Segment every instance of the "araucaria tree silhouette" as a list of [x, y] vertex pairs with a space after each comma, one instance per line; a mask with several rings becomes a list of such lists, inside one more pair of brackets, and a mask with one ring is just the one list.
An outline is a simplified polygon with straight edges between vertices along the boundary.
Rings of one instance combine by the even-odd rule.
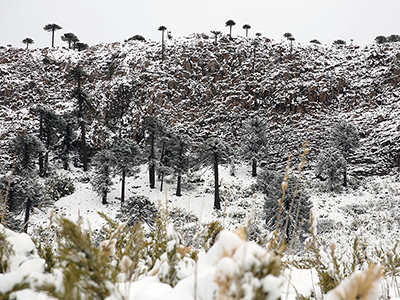
[[220, 31], [210, 31], [214, 36], [215, 42], [214, 40], [215, 45], [217, 45], [218, 37], [222, 35], [222, 32]]
[[150, 153], [148, 157], [149, 171], [149, 180], [150, 188], [153, 189], [155, 188], [155, 174], [156, 166], [157, 162], [155, 154], [155, 147], [157, 136], [161, 134], [164, 130], [164, 124], [158, 117], [150, 115], [152, 116], [146, 116], [143, 122], [143, 129], [147, 136], [147, 143], [150, 148]]
[[68, 43], [68, 49], [71, 49], [71, 43], [74, 47], [76, 43], [76, 42], [80, 41], [79, 40], [77, 36], [75, 34], [71, 33], [65, 33], [62, 37], [61, 35], [61, 40]]
[[54, 32], [57, 30], [59, 30], [63, 28], [57, 24], [52, 23], [54, 24], [49, 24], [45, 25], [43, 29], [48, 32], [52, 32], [52, 47], [54, 47]]
[[182, 175], [188, 171], [190, 166], [190, 161], [189, 150], [191, 146], [191, 141], [189, 136], [185, 135], [175, 134], [173, 142], [173, 149], [172, 153], [173, 153], [172, 167], [173, 171], [177, 177], [177, 183], [176, 196], [182, 196], [181, 191], [181, 185], [182, 185], [181, 181]]
[[267, 124], [261, 117], [255, 116], [244, 124], [244, 129], [243, 129], [241, 142], [242, 142], [241, 152], [242, 156], [245, 160], [251, 161], [252, 165], [252, 176], [255, 177], [257, 176], [257, 163], [268, 155], [266, 136]]
[[243, 24], [243, 29], [245, 29], [246, 33], [246, 39], [248, 36], [248, 30], [252, 28], [251, 27], [249, 24], [245, 24], [244, 26]]
[[346, 161], [343, 157], [339, 150], [333, 147], [329, 147], [328, 149], [321, 151], [317, 158], [317, 164], [314, 171], [317, 178], [319, 178], [324, 181], [326, 180], [328, 188], [332, 191], [334, 190], [335, 186], [340, 179], [341, 174], [345, 172], [347, 165]]
[[11, 196], [13, 203], [12, 205], [13, 209], [22, 210], [23, 206], [25, 211], [24, 230], [26, 233], [30, 214], [34, 207], [37, 207], [43, 198], [42, 188], [36, 180], [37, 176], [35, 169], [35, 162], [40, 152], [43, 152], [44, 147], [41, 141], [35, 136], [31, 134], [23, 134], [16, 137], [10, 144], [10, 151], [16, 155], [15, 165], [14, 163], [13, 181], [18, 182], [18, 186], [15, 186], [16, 190], [13, 191]]
[[58, 133], [62, 127], [62, 121], [61, 117], [52, 110], [48, 108], [39, 105], [31, 110], [31, 112], [39, 116], [39, 138], [45, 146], [44, 152], [40, 152], [39, 157], [39, 176], [44, 177], [49, 175], [49, 151], [54, 148], [58, 140]]
[[292, 57], [293, 43], [293, 42], [295, 39], [291, 33], [287, 32], [283, 35], [289, 42], [290, 40], [290, 57]]
[[34, 40], [30, 38], [24, 38], [26, 39], [22, 40], [22, 43], [26, 44], [26, 48], [27, 50], [30, 44], [34, 44]]
[[39, 155], [39, 153], [44, 151], [43, 145], [39, 138], [31, 134], [23, 134], [18, 136], [11, 142], [10, 147], [10, 152], [16, 155], [16, 158], [14, 166], [14, 174], [26, 177], [30, 177], [33, 175], [35, 168], [35, 162]]
[[[331, 131], [330, 140], [330, 145], [335, 148], [338, 149], [348, 164], [349, 158], [353, 151], [359, 147], [360, 145], [359, 137], [359, 133], [356, 127], [352, 124], [343, 120], [335, 124]], [[343, 182], [343, 186], [347, 186], [347, 168], [345, 168]]]
[[139, 172], [138, 166], [142, 163], [143, 159], [141, 151], [135, 140], [120, 138], [115, 138], [111, 150], [114, 161], [114, 164], [116, 171], [121, 177], [121, 203], [125, 201], [125, 182], [126, 176], [133, 176]]
[[78, 87], [74, 89], [72, 93], [73, 98], [77, 99], [78, 108], [77, 113], [78, 120], [81, 131], [81, 144], [82, 156], [83, 170], [86, 171], [88, 170], [88, 156], [86, 142], [86, 130], [84, 114], [85, 109], [93, 110], [88, 95], [83, 91], [81, 87], [83, 79], [87, 77], [87, 73], [80, 66], [76, 66], [75, 68], [71, 70], [70, 75], [71, 78], [75, 79]]
[[[277, 229], [282, 232], [286, 242], [292, 240], [298, 236], [303, 240], [302, 236], [308, 232], [308, 221], [311, 207], [311, 203], [308, 195], [303, 192], [301, 188], [300, 183], [294, 176], [288, 176], [287, 181], [281, 181], [285, 176], [274, 171], [265, 170], [260, 173], [257, 179], [257, 186], [264, 195], [265, 196], [264, 209], [264, 216], [267, 228], [271, 231]], [[282, 189], [283, 183], [287, 183], [284, 196]]]
[[381, 35], [376, 37], [375, 36], [374, 42], [375, 40], [375, 43], [379, 44], [383, 44], [388, 42], [387, 38], [385, 36]]
[[102, 150], [96, 154], [93, 158], [94, 175], [91, 181], [94, 191], [100, 196], [102, 200], [102, 204], [107, 204], [107, 196], [110, 191], [113, 184], [112, 180], [111, 180], [113, 168], [115, 160], [114, 161], [113, 153], [109, 150]]
[[198, 156], [199, 164], [206, 167], [211, 166], [213, 167], [214, 175], [214, 209], [221, 209], [219, 191], [219, 174], [218, 169], [219, 165], [228, 161], [230, 154], [230, 150], [228, 146], [221, 138], [215, 137], [211, 137], [204, 142], [198, 149]]
[[226, 27], [230, 27], [230, 35], [232, 38], [232, 28], [235, 24], [236, 25], [235, 21], [231, 20], [228, 20], [225, 24]]
[[164, 45], [164, 33], [167, 29], [167, 27], [163, 26], [161, 26], [157, 29], [162, 32], [162, 61], [164, 61], [164, 50], [165, 46]]

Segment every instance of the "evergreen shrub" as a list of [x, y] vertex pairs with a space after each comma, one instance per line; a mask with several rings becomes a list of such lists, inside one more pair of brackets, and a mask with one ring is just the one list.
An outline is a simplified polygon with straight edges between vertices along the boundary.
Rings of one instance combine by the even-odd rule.
[[134, 195], [136, 196], [129, 197], [129, 199], [123, 203], [122, 203], [120, 211], [116, 216], [121, 222], [127, 222], [128, 226], [133, 226], [137, 223], [146, 223], [151, 229], [154, 225], [154, 222], [158, 212], [156, 207], [154, 203], [150, 201], [148, 197], [141, 195]]

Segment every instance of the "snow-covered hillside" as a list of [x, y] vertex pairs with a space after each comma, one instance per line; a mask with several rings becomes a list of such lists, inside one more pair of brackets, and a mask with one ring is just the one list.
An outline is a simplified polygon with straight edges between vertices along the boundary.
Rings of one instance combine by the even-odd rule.
[[[79, 64], [90, 75], [83, 86], [96, 110], [89, 121], [89, 144], [94, 149], [99, 148], [116, 131], [116, 123], [121, 126], [124, 135], [141, 139], [140, 125], [145, 114], [154, 113], [161, 116], [167, 123], [188, 134], [198, 141], [211, 135], [219, 135], [234, 145], [239, 143], [238, 134], [244, 121], [255, 114], [265, 117], [269, 123], [269, 140], [271, 147], [271, 166], [284, 165], [288, 152], [296, 154], [307, 136], [310, 141], [310, 160], [327, 144], [326, 136], [333, 123], [339, 119], [351, 121], [358, 126], [362, 139], [362, 146], [351, 160], [355, 163], [350, 171], [358, 175], [387, 174], [400, 163], [399, 152], [400, 126], [399, 116], [400, 44], [392, 43], [383, 46], [373, 45], [362, 48], [358, 46], [324, 46], [312, 44], [294, 44], [292, 54], [289, 44], [261, 38], [251, 39], [222, 37], [215, 46], [214, 39], [205, 34], [195, 34], [190, 36], [167, 42], [165, 49], [165, 62], [161, 61], [161, 43], [132, 41], [125, 43], [99, 44], [82, 53], [62, 48], [29, 50], [9, 49], [0, 51], [0, 82], [1, 158], [6, 154], [6, 142], [18, 133], [38, 130], [38, 121], [29, 113], [29, 109], [41, 103], [59, 112], [72, 111], [74, 104], [71, 94], [76, 82], [68, 78], [69, 71]], [[121, 89], [127, 92], [121, 96]]]

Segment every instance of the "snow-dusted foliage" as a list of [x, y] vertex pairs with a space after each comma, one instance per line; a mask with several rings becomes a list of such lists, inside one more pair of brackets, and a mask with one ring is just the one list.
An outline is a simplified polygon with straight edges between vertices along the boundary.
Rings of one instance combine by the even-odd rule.
[[126, 176], [133, 176], [139, 172], [138, 166], [144, 161], [141, 150], [135, 141], [131, 139], [121, 138], [115, 138], [111, 150], [113, 158], [113, 167], [116, 173], [121, 176], [121, 202], [124, 202], [125, 198], [125, 184]]
[[341, 153], [338, 149], [333, 147], [330, 147], [320, 152], [317, 158], [317, 164], [315, 168], [315, 173], [317, 177], [323, 180], [327, 180], [327, 185], [330, 190], [333, 190], [337, 184], [341, 181], [341, 178], [347, 168], [347, 164]]
[[230, 156], [231, 151], [227, 143], [220, 138], [216, 137], [211, 137], [202, 143], [197, 152], [198, 154], [198, 161], [200, 165], [205, 166], [212, 166], [214, 174], [214, 208], [221, 209], [219, 191], [219, 165], [227, 162]]
[[333, 126], [330, 137], [330, 145], [335, 148], [339, 150], [346, 160], [350, 154], [357, 148], [360, 147], [360, 141], [359, 133], [356, 127], [352, 124], [348, 122], [342, 120]]
[[44, 151], [43, 143], [35, 136], [31, 134], [23, 134], [18, 136], [14, 139], [10, 145], [10, 152], [16, 155], [15, 160], [13, 173], [20, 176], [29, 177], [33, 175], [35, 170], [36, 165], [35, 164], [40, 152]]
[[223, 300], [249, 299], [254, 300], [269, 300], [278, 299], [281, 295], [281, 290], [282, 280], [279, 276], [281, 272], [281, 266], [280, 257], [268, 252], [258, 245], [252, 242], [244, 242], [245, 235], [243, 231], [238, 230], [236, 233], [224, 231], [220, 233], [219, 240], [210, 252], [215, 251], [218, 259], [216, 266], [215, 277], [215, 281], [218, 286], [217, 295], [216, 299]]
[[[46, 192], [43, 186], [37, 179], [37, 177], [26, 177], [15, 175], [10, 176], [12, 177], [6, 176], [0, 178], [0, 197], [4, 202], [1, 208], [2, 213], [4, 213], [6, 225], [14, 230], [27, 230], [30, 214], [39, 207], [45, 207], [51, 203], [51, 199], [46, 196]], [[23, 214], [24, 218], [22, 223], [16, 218], [19, 214]]]
[[116, 217], [123, 222], [127, 222], [128, 225], [131, 226], [135, 225], [137, 223], [144, 223], [152, 227], [154, 226], [154, 221], [157, 215], [157, 209], [153, 202], [150, 201], [148, 197], [144, 196], [131, 196], [128, 200], [121, 205], [120, 213]]
[[267, 131], [267, 124], [261, 117], [255, 116], [244, 124], [244, 128], [242, 133], [241, 144], [241, 153], [245, 160], [250, 161], [252, 165], [252, 176], [255, 177], [257, 176], [257, 163], [266, 158], [268, 154], [268, 149], [266, 133]]
[[[399, 70], [397, 54], [400, 46], [396, 43], [386, 44], [383, 53], [379, 44], [363, 47], [350, 45], [341, 48], [311, 44], [294, 43], [292, 53], [287, 42], [271, 41], [265, 38], [246, 39], [240, 37], [233, 39], [222, 36], [215, 46], [213, 35], [197, 34], [165, 43], [165, 62], [161, 62], [161, 48], [159, 43], [151, 41], [146, 42], [130, 41], [125, 43], [99, 44], [83, 52], [70, 51], [64, 48], [36, 49], [28, 52], [12, 48], [3, 51], [0, 63], [0, 101], [3, 105], [1, 110], [4, 121], [1, 133], [4, 138], [0, 142], [3, 164], [9, 157], [4, 146], [13, 138], [27, 129], [29, 133], [38, 132], [39, 122], [33, 123], [29, 109], [38, 105], [46, 92], [46, 105], [58, 113], [70, 111], [77, 107], [70, 95], [77, 82], [68, 78], [70, 73], [79, 65], [89, 75], [82, 86], [88, 95], [96, 114], [87, 116], [87, 141], [89, 149], [103, 143], [111, 136], [120, 132], [122, 136], [135, 138], [139, 142], [143, 137], [141, 126], [144, 117], [149, 114], [160, 115], [167, 123], [178, 127], [196, 141], [200, 141], [213, 133], [232, 144], [237, 144], [244, 121], [256, 115], [265, 118], [269, 129], [266, 134], [268, 143], [274, 146], [270, 154], [271, 167], [282, 167], [282, 158], [289, 152], [294, 153], [308, 134], [311, 148], [318, 150], [310, 153], [311, 160], [329, 143], [324, 129], [329, 128], [340, 119], [346, 119], [357, 127], [363, 140], [359, 151], [350, 159], [357, 162], [357, 167], [350, 166], [349, 172], [376, 174], [386, 173], [398, 160], [398, 118]], [[108, 73], [110, 63], [115, 67], [111, 79]], [[255, 57], [252, 42], [258, 42]]]
[[273, 231], [277, 229], [281, 232], [282, 236], [288, 241], [293, 239], [293, 241], [298, 237], [304, 239], [303, 235], [308, 231], [309, 226], [308, 221], [311, 204], [309, 195], [302, 189], [299, 180], [292, 175], [285, 180], [285, 176], [274, 171], [264, 170], [257, 176], [257, 186], [265, 196], [264, 209], [264, 216], [266, 225], [269, 231]]
[[112, 177], [114, 164], [114, 160], [113, 153], [109, 150], [102, 150], [96, 154], [93, 158], [93, 165], [94, 169], [93, 176], [90, 182], [91, 182], [93, 188], [96, 192], [101, 198], [103, 204], [107, 204], [107, 196], [111, 189], [112, 184], [113, 186]]

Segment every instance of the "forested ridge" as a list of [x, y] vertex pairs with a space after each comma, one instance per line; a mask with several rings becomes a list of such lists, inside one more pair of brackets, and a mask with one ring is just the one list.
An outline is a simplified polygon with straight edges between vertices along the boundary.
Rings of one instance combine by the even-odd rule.
[[360, 146], [351, 157], [350, 174], [357, 175], [387, 174], [400, 165], [400, 89], [400, 44], [392, 43], [362, 47], [338, 45], [326, 46], [308, 43], [294, 43], [292, 49], [287, 41], [271, 41], [265, 38], [237, 38], [223, 37], [215, 43], [214, 37], [204, 34], [195, 34], [187, 37], [166, 41], [163, 62], [161, 43], [152, 41], [131, 41], [119, 43], [95, 45], [84, 51], [76, 51], [63, 48], [50, 48], [27, 50], [12, 48], [0, 50], [0, 144], [1, 164], [8, 168], [12, 160], [8, 148], [9, 142], [22, 132], [35, 133], [39, 131], [38, 117], [29, 110], [40, 104], [62, 114], [77, 109], [73, 93], [76, 83], [69, 74], [78, 65], [89, 75], [82, 83], [82, 89], [87, 95], [92, 107], [86, 114], [88, 148], [91, 154], [105, 147], [113, 136], [120, 135], [142, 142], [144, 135], [142, 123], [147, 115], [157, 115], [179, 132], [188, 134], [194, 141], [201, 142], [207, 137], [218, 136], [233, 146], [240, 146], [240, 135], [244, 122], [255, 115], [265, 118], [268, 124], [267, 141], [270, 146], [270, 153], [266, 162], [272, 168], [279, 168], [286, 163], [288, 151], [296, 160], [307, 137], [311, 151], [307, 157], [311, 162], [328, 143], [327, 137], [333, 124], [341, 119], [355, 123], [360, 134]]

